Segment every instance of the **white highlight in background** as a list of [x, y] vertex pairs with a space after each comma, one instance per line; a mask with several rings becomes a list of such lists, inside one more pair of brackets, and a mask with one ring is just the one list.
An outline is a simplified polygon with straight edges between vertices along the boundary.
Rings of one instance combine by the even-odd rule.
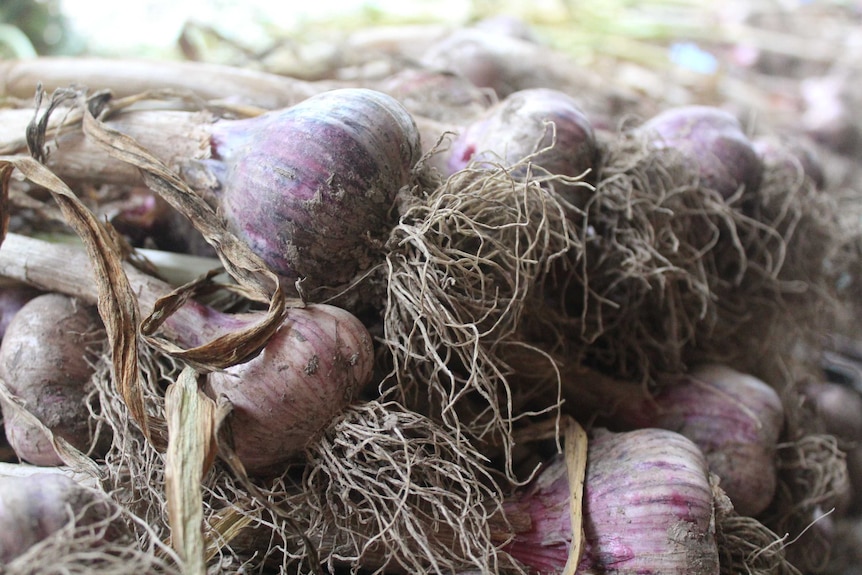
[[464, 22], [469, 16], [472, 3], [462, 0], [382, 0], [359, 2], [347, 2], [343, 0], [314, 0], [298, 2], [281, 2], [270, 0], [140, 0], [133, 2], [110, 2], [103, 0], [62, 0], [62, 10], [67, 17], [73, 32], [85, 39], [88, 51], [101, 54], [162, 53], [173, 48], [185, 24], [190, 22], [209, 26], [225, 36], [253, 48], [264, 47], [274, 31], [288, 33], [293, 30], [300, 30], [303, 23], [335, 18], [342, 19], [370, 10], [396, 18], [409, 18], [439, 22]]

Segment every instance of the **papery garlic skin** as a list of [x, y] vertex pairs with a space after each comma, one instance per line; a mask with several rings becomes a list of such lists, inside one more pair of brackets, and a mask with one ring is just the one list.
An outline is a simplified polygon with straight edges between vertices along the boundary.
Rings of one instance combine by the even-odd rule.
[[675, 107], [660, 113], [646, 121], [637, 131], [647, 137], [659, 148], [672, 149], [679, 153], [696, 168], [700, 176], [700, 187], [717, 191], [725, 200], [734, 195], [742, 188], [751, 193], [757, 192], [763, 179], [763, 164], [752, 143], [747, 136], [742, 125], [734, 115], [718, 107], [693, 105]]
[[[582, 513], [584, 547], [577, 573], [625, 575], [717, 575], [720, 571], [713, 510], [713, 489], [704, 456], [693, 442], [675, 432], [652, 428], [619, 433], [597, 428], [589, 441]], [[559, 573], [568, 561], [572, 539], [569, 502], [570, 492], [565, 460], [559, 457], [547, 465], [525, 490], [506, 504], [506, 516], [515, 524], [529, 524], [529, 529], [520, 529], [503, 549], [527, 567], [530, 573]]]
[[[672, 402], [690, 408], [674, 412], [667, 407], [660, 416], [660, 427], [674, 430], [694, 441], [704, 453], [710, 470], [720, 478], [720, 485], [730, 498], [740, 515], [755, 517], [764, 511], [773, 499], [777, 484], [777, 444], [784, 425], [784, 409], [780, 398], [775, 390], [762, 380], [721, 364], [705, 364], [692, 370], [685, 385], [669, 387], [665, 393], [689, 396], [687, 401]], [[672, 403], [664, 400], [663, 406]]]
[[294, 308], [263, 351], [250, 361], [233, 366], [222, 372], [211, 372], [205, 390], [211, 397], [229, 399], [233, 408], [231, 429], [236, 453], [249, 473], [255, 475], [277, 474], [283, 470], [287, 461], [298, 458], [311, 443], [355, 400], [359, 393], [371, 380], [374, 356], [371, 337], [364, 325], [354, 316], [341, 308], [324, 304], [314, 304], [301, 308]]
[[675, 432], [648, 428], [622, 433], [601, 432], [591, 439], [585, 489], [584, 525], [586, 545], [578, 571], [625, 575], [703, 575], [719, 573], [718, 549], [716, 544], [711, 485], [704, 456], [693, 442]]
[[231, 230], [290, 285], [301, 279], [307, 289], [350, 282], [359, 270], [368, 270], [376, 261], [375, 243], [384, 242], [395, 219], [394, 203], [397, 193], [410, 182], [412, 171], [422, 154], [420, 135], [411, 115], [401, 104], [389, 95], [371, 89], [345, 88], [322, 93], [289, 108], [248, 119], [215, 122], [212, 127], [212, 159], [208, 164], [221, 182], [216, 192], [220, 209]]

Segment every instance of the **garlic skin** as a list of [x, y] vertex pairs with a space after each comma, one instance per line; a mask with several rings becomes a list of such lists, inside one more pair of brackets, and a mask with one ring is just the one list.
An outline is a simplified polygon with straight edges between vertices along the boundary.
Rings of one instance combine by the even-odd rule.
[[586, 544], [578, 571], [623, 575], [715, 575], [720, 572], [713, 513], [712, 493], [706, 461], [697, 446], [688, 439], [672, 431], [647, 428], [618, 434], [607, 432], [599, 433], [590, 441], [585, 494], [584, 525]]
[[250, 475], [275, 475], [283, 470], [285, 463], [298, 457], [356, 397], [358, 393], [371, 379], [373, 368], [372, 338], [362, 323], [350, 313], [338, 307], [322, 304], [291, 309], [284, 323], [269, 341], [266, 348], [257, 356], [249, 361], [209, 375], [205, 390], [210, 397], [228, 399], [232, 405], [231, 428], [234, 450]]
[[[74, 523], [79, 528], [96, 524], [92, 534], [102, 532], [102, 538], [92, 537], [89, 543], [93, 554], [99, 553], [98, 546], [127, 535], [127, 527], [120, 519], [110, 519], [116, 512], [110, 500], [99, 490], [89, 488], [62, 474], [39, 472], [26, 476], [8, 475], [0, 471], [0, 566], [8, 564], [34, 546]], [[58, 572], [69, 572], [74, 570], [64, 570], [60, 567]]]
[[[30, 300], [13, 316], [0, 347], [0, 376], [11, 393], [22, 401], [24, 408], [53, 433], [84, 452], [90, 451], [94, 438], [91, 410], [98, 407], [89, 403], [90, 379], [94, 371], [94, 354], [105, 336], [100, 318], [95, 308], [71, 297], [54, 293], [45, 293]], [[2, 401], [2, 409], [5, 432], [9, 443], [19, 458], [34, 465], [47, 466], [63, 465], [63, 461], [55, 450], [49, 436], [23, 416], [20, 408]]]
[[[530, 156], [530, 163], [551, 174], [575, 178], [584, 175], [589, 182], [597, 162], [598, 148], [595, 134], [589, 119], [574, 99], [565, 93], [553, 89], [536, 88], [515, 92], [486, 111], [464, 127], [455, 138], [448, 153], [447, 170], [448, 176], [465, 168], [486, 166], [491, 169], [499, 165], [508, 168], [515, 166]], [[574, 186], [558, 186], [565, 195], [574, 196], [577, 190]], [[527, 174], [524, 166], [518, 166], [512, 171], [515, 176], [523, 177]], [[574, 203], [581, 204], [584, 199], [567, 198]]]
[[717, 107], [692, 105], [672, 108], [658, 114], [637, 128], [636, 132], [644, 135], [659, 148], [673, 149], [678, 152], [699, 171], [701, 187], [714, 190], [727, 200], [742, 188], [751, 193], [758, 191], [763, 178], [763, 164], [737, 118], [728, 112]]
[[[675, 432], [651, 428], [619, 433], [597, 428], [589, 440], [582, 515], [585, 547], [576, 573], [599, 573], [607, 575], [717, 575], [720, 569], [713, 512], [713, 490], [703, 454], [691, 441]], [[527, 488], [505, 505], [506, 516], [515, 524], [528, 524], [530, 528], [517, 531], [503, 549], [527, 567], [529, 573], [559, 573], [568, 561], [572, 539], [569, 502], [570, 493], [565, 461], [558, 456], [545, 467]]]
[[422, 152], [419, 130], [408, 111], [393, 97], [371, 89], [345, 88], [322, 93], [291, 107], [247, 119], [218, 121], [212, 125], [211, 145], [213, 157], [205, 162], [219, 183], [215, 192], [220, 210], [232, 231], [252, 248], [290, 286], [301, 279], [306, 290], [321, 286], [331, 287], [351, 281], [359, 271], [369, 269], [377, 260], [375, 244], [384, 242], [396, 219], [395, 196], [409, 181]]
[[802, 138], [796, 139], [762, 136], [753, 140], [753, 147], [763, 163], [766, 171], [774, 171], [794, 175], [799, 179], [805, 178], [818, 190], [823, 190], [828, 186], [828, 182], [825, 167], [814, 146]]
[[514, 525], [528, 525], [527, 529], [516, 529], [512, 538], [502, 549], [515, 559], [528, 567], [530, 573], [558, 573], [568, 560], [572, 541], [572, 528], [570, 516], [570, 487], [568, 479], [566, 462], [562, 455], [558, 455], [546, 464], [525, 490], [515, 494], [512, 499], [504, 503], [505, 516]]
[[737, 512], [744, 516], [755, 517], [766, 509], [773, 499], [777, 483], [777, 444], [784, 427], [784, 407], [776, 391], [764, 381], [723, 364], [714, 363], [697, 366], [687, 373], [665, 377], [656, 390], [649, 392], [640, 385], [606, 378], [585, 376], [576, 370], [565, 373], [564, 395], [576, 417], [583, 420], [598, 420], [601, 425], [617, 431], [654, 427], [674, 431], [693, 441], [704, 454], [710, 470], [719, 478], [721, 487], [732, 501]]
[[565, 55], [529, 40], [489, 28], [470, 27], [455, 30], [428, 47], [419, 59], [420, 64], [429, 69], [450, 71], [464, 77], [476, 86], [493, 92], [497, 98], [502, 99], [519, 90], [541, 87], [552, 87], [569, 91], [588, 86], [593, 87], [594, 77], [585, 68], [577, 66]]
[[762, 380], [721, 364], [704, 364], [691, 371], [683, 385], [670, 386], [665, 393], [688, 396], [677, 401], [657, 400], [665, 405], [672, 403], [680, 406], [677, 411], [666, 407], [659, 415], [660, 427], [677, 431], [692, 440], [703, 451], [710, 470], [720, 478], [720, 486], [725, 491], [740, 515], [755, 517], [765, 510], [774, 497], [777, 483], [777, 444], [784, 425], [784, 409], [780, 398], [775, 390]]
[[[489, 107], [491, 99], [488, 94], [462, 76], [443, 70], [405, 68], [382, 80], [375, 88], [396, 98], [414, 117], [417, 123], [427, 120], [458, 125], [470, 122]], [[423, 147], [434, 143], [434, 141], [428, 142], [423, 141]]]

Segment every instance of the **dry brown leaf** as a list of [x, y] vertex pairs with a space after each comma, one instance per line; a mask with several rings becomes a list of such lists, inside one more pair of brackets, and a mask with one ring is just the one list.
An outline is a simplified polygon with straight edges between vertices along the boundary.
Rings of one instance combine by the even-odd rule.
[[215, 440], [216, 412], [217, 408], [215, 402], [200, 390], [198, 384], [198, 375], [193, 368], [187, 367], [167, 390], [165, 400], [169, 435], [165, 473], [168, 512], [172, 535], [172, 546], [183, 558], [185, 573], [202, 575], [206, 573], [206, 562], [205, 557], [207, 546], [203, 531], [203, 498], [201, 485], [203, 476], [213, 464], [217, 451]]
[[81, 202], [68, 186], [47, 168], [32, 158], [22, 156], [0, 157], [0, 174], [11, 165], [33, 183], [49, 190], [62, 212], [66, 221], [80, 237], [92, 263], [99, 294], [97, 305], [110, 343], [115, 383], [130, 412], [146, 437], [157, 445], [162, 444], [163, 422], [159, 422], [147, 411], [143, 397], [141, 376], [138, 363], [138, 337], [139, 313], [136, 296], [129, 283], [113, 236], [91, 211]]
[[249, 515], [233, 508], [228, 508], [210, 524], [213, 536], [207, 538], [208, 545], [205, 556], [206, 561], [212, 560], [218, 556], [222, 548], [244, 532], [247, 528], [253, 524], [253, 518]]
[[570, 554], [562, 575], [574, 575], [582, 557], [584, 540], [583, 519], [583, 501], [588, 449], [588, 441], [586, 432], [574, 418], [568, 418], [566, 424], [564, 449], [570, 493], [570, 507], [572, 534], [572, 541]]

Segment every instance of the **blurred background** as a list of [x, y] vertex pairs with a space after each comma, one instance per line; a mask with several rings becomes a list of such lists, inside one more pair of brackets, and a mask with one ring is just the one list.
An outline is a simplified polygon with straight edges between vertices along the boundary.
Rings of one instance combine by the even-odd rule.
[[[534, 26], [547, 41], [583, 57], [599, 51], [639, 60], [663, 56], [654, 48], [676, 41], [704, 42], [706, 50], [718, 44], [739, 43], [744, 49], [759, 48], [780, 55], [816, 60], [830, 59], [840, 54], [862, 17], [862, 3], [858, 0], [726, 0], [718, 4], [693, 0], [649, 0], [641, 3], [628, 0], [471, 0], [372, 0], [348, 2], [344, 0], [281, 3], [264, 0], [142, 0], [124, 3], [95, 0], [1, 0], [0, 5], [0, 45], [4, 57], [40, 54], [97, 54], [182, 57], [182, 43], [198, 43], [197, 48], [218, 50], [209, 56], [224, 54], [224, 43], [239, 52], [264, 52], [320, 34], [321, 29], [345, 30], [382, 25], [427, 24], [466, 24], [494, 15], [512, 15]], [[708, 56], [693, 57], [690, 64], [706, 72], [716, 66]], [[664, 56], [672, 58], [685, 57], [690, 46]], [[751, 59], [751, 53], [737, 55]]]
[[[625, 0], [433, 0], [395, 0], [284, 2], [261, 0], [143, 0], [122, 3], [99, 0], [0, 0], [0, 57], [15, 58], [53, 54], [76, 55], [80, 54], [202, 60], [252, 67], [313, 79], [347, 67], [349, 55], [338, 50], [346, 35], [369, 29], [469, 25], [491, 17], [508, 16], [527, 24], [538, 40], [561, 50], [623, 85], [629, 85], [652, 98], [658, 91], [675, 103], [693, 83], [702, 91], [731, 80], [745, 79], [746, 85], [735, 83], [732, 90], [752, 93], [748, 97], [763, 97], [762, 91], [781, 92], [773, 80], [823, 76], [837, 68], [857, 69], [862, 61], [862, 0], [726, 0], [718, 4], [691, 0], [651, 0], [644, 2]], [[425, 36], [412, 30], [418, 45]], [[768, 86], [759, 85], [759, 78], [766, 76]]]
[[144, 0], [126, 3], [111, 3], [100, 0], [3, 0], [0, 21], [23, 32], [30, 44], [14, 37], [12, 30], [4, 31], [3, 42], [6, 54], [27, 55], [34, 50], [39, 53], [68, 53], [129, 54], [167, 57], [174, 55], [179, 38], [191, 28], [205, 29], [249, 49], [260, 49], [269, 42], [300, 31], [311, 22], [350, 20], [361, 26], [384, 16], [393, 20], [431, 21], [443, 18], [453, 21], [469, 16], [469, 3], [449, 1], [435, 2], [401, 2], [389, 0], [365, 3], [340, 0], [322, 0], [305, 3], [281, 3], [264, 0]]

